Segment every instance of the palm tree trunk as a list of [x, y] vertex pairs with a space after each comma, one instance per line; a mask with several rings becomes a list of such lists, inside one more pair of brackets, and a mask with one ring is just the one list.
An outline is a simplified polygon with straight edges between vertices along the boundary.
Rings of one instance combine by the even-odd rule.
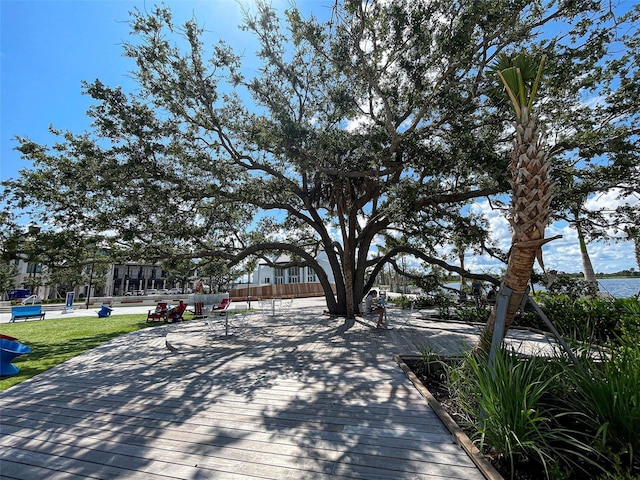
[[593, 283], [597, 283], [595, 273], [589, 256], [582, 226], [577, 213], [574, 216], [579, 241], [582, 263], [583, 269], [583, 273], [585, 281]]
[[[516, 136], [510, 165], [512, 194], [509, 219], [512, 229], [512, 243], [508, 263], [503, 282], [503, 287], [507, 287], [513, 291], [506, 314], [504, 331], [500, 332], [503, 339], [515, 317], [522, 297], [526, 292], [536, 258], [542, 263], [541, 247], [545, 242], [544, 231], [548, 222], [552, 195], [550, 174], [550, 164], [547, 151], [541, 145], [534, 117], [530, 116], [524, 124], [516, 123]], [[498, 301], [494, 306], [478, 346], [481, 350], [489, 351], [495, 325], [499, 302], [504, 301], [502, 296], [498, 294]]]

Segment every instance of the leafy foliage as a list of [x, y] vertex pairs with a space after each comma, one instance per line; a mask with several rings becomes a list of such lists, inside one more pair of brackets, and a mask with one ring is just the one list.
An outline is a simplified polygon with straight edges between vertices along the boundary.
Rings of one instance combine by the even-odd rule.
[[[173, 258], [220, 258], [231, 268], [262, 255], [273, 256], [285, 253], [314, 269], [326, 293], [329, 311], [352, 316], [382, 267], [404, 253], [423, 261], [428, 276], [432, 266], [457, 271], [439, 252], [464, 240], [464, 247], [505, 259], [507, 255], [493, 245], [486, 219], [469, 207], [477, 200], [490, 198], [497, 209], [504, 207], [499, 196], [508, 190], [505, 125], [509, 106], [495, 97], [488, 66], [496, 56], [522, 50], [547, 53], [550, 78], [540, 111], [558, 134], [555, 153], [579, 151], [582, 159], [603, 159], [614, 152], [618, 180], [629, 173], [637, 154], [636, 135], [623, 135], [637, 127], [637, 103], [632, 102], [635, 29], [622, 30], [621, 25], [633, 25], [635, 10], [614, 21], [607, 10], [592, 1], [563, 2], [467, 2], [452, 10], [450, 3], [437, 1], [336, 2], [328, 20], [307, 19], [294, 7], [280, 17], [262, 1], [246, 15], [242, 29], [256, 37], [258, 65], [250, 71], [243, 63], [247, 59], [224, 42], [208, 45], [203, 28], [191, 19], [179, 25], [167, 7], [132, 12], [130, 41], [124, 45], [124, 54], [136, 63], [134, 93], [96, 81], [84, 84], [84, 92], [95, 101], [87, 113], [93, 119], [93, 131], [81, 134], [51, 129], [58, 142], [49, 147], [18, 136], [18, 151], [35, 167], [4, 183], [6, 200], [15, 210], [36, 207], [47, 223], [74, 231], [111, 231], [113, 243], [133, 256], [150, 260]], [[604, 104], [596, 107], [582, 103], [584, 90], [602, 90]], [[319, 250], [327, 255], [333, 286], [316, 259]], [[560, 22], [566, 28], [554, 38], [540, 33]], [[376, 254], [372, 246], [382, 238], [387, 249]], [[618, 43], [625, 44], [624, 55], [611, 55]]]
[[13, 265], [0, 263], [0, 294], [4, 294], [8, 290], [15, 287], [15, 277], [17, 273], [17, 268]]
[[581, 360], [586, 367], [585, 371], [573, 369], [568, 372], [575, 389], [566, 397], [569, 404], [584, 414], [578, 418], [583, 428], [593, 439], [593, 444], [604, 457], [609, 459], [612, 469], [618, 472], [630, 471], [635, 468], [636, 472], [640, 471], [640, 459], [638, 455], [640, 443], [640, 348], [637, 331], [633, 340], [623, 339], [620, 345], [609, 350], [601, 348], [585, 352]]
[[470, 306], [466, 308], [457, 307], [455, 311], [457, 318], [464, 322], [473, 323], [486, 323], [489, 317], [490, 312], [487, 308], [481, 307]]
[[541, 294], [538, 298], [543, 310], [563, 337], [570, 338], [580, 342], [603, 344], [607, 342], [613, 342], [618, 338], [640, 325], [640, 317], [633, 313], [629, 314], [629, 309], [638, 304], [638, 300], [626, 299], [584, 298], [574, 299], [564, 294], [555, 295]]
[[[555, 316], [550, 317], [579, 357], [579, 366], [561, 354], [550, 357], [526, 356], [503, 348], [498, 351], [490, 369], [486, 355], [472, 351], [461, 362], [447, 363], [446, 378], [454, 402], [464, 413], [473, 437], [487, 453], [506, 459], [512, 476], [523, 464], [543, 470], [547, 478], [579, 478], [586, 475], [590, 478], [635, 478], [640, 472], [638, 452], [640, 411], [640, 304], [637, 299], [620, 299], [612, 300], [587, 298], [573, 299], [564, 294], [545, 294], [545, 302], [560, 311], [576, 317], [571, 319], [577, 337]], [[426, 350], [421, 356], [431, 366], [445, 364]], [[577, 326], [581, 320], [585, 322], [582, 330]]]
[[547, 284], [547, 292], [553, 295], [558, 294], [563, 294], [575, 300], [582, 297], [595, 297], [598, 293], [598, 285], [588, 281], [574, 278], [566, 274], [561, 273], [556, 275], [552, 282]]
[[566, 415], [566, 411], [545, 407], [543, 400], [559, 374], [553, 371], [545, 359], [536, 357], [524, 360], [517, 354], [503, 349], [497, 352], [491, 370], [487, 365], [487, 358], [480, 355], [469, 354], [461, 367], [450, 373], [451, 387], [456, 393], [461, 408], [475, 419], [479, 414], [479, 424], [473, 426], [476, 431], [474, 436], [480, 443], [481, 448], [487, 447], [508, 459], [513, 474], [515, 462], [532, 460], [542, 466], [549, 479], [551, 472], [560, 471], [568, 466], [577, 464], [578, 459], [588, 460], [586, 454], [593, 451], [580, 440], [581, 436], [557, 423], [559, 417]]

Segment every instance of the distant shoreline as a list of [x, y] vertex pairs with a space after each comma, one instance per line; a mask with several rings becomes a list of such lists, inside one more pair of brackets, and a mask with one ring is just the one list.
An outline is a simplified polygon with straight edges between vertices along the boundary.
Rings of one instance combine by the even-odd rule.
[[[640, 275], [629, 276], [615, 275], [609, 275], [601, 277], [597, 276], [596, 277], [597, 280], [608, 279], [640, 279]], [[578, 274], [581, 275], [583, 274]]]
[[[608, 274], [603, 275], [605, 276], [600, 276], [596, 275], [596, 280], [611, 279], [640, 279], [640, 274], [636, 275], [626, 275]], [[581, 273], [566, 273], [568, 274], [562, 273], [571, 277], [580, 278], [584, 278], [584, 275]], [[447, 283], [455, 283], [459, 282], [459, 277], [457, 274], [456, 276], [450, 277], [447, 281]]]

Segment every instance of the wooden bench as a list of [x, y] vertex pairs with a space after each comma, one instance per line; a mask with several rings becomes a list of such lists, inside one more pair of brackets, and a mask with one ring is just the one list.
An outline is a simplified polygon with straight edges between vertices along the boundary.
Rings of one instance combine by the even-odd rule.
[[33, 317], [40, 317], [40, 319], [44, 319], [46, 313], [42, 311], [42, 305], [25, 305], [23, 306], [15, 306], [11, 307], [11, 318], [10, 322], [15, 322], [16, 319], [21, 318], [27, 319]]

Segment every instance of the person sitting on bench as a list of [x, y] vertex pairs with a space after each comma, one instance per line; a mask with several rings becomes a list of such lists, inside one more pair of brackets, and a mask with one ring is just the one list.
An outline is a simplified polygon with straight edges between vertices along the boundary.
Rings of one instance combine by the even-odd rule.
[[375, 328], [383, 328], [390, 329], [393, 328], [385, 324], [384, 319], [384, 314], [385, 310], [384, 307], [376, 303], [377, 294], [377, 290], [371, 290], [368, 294], [365, 299], [365, 313], [378, 314], [378, 320]]

